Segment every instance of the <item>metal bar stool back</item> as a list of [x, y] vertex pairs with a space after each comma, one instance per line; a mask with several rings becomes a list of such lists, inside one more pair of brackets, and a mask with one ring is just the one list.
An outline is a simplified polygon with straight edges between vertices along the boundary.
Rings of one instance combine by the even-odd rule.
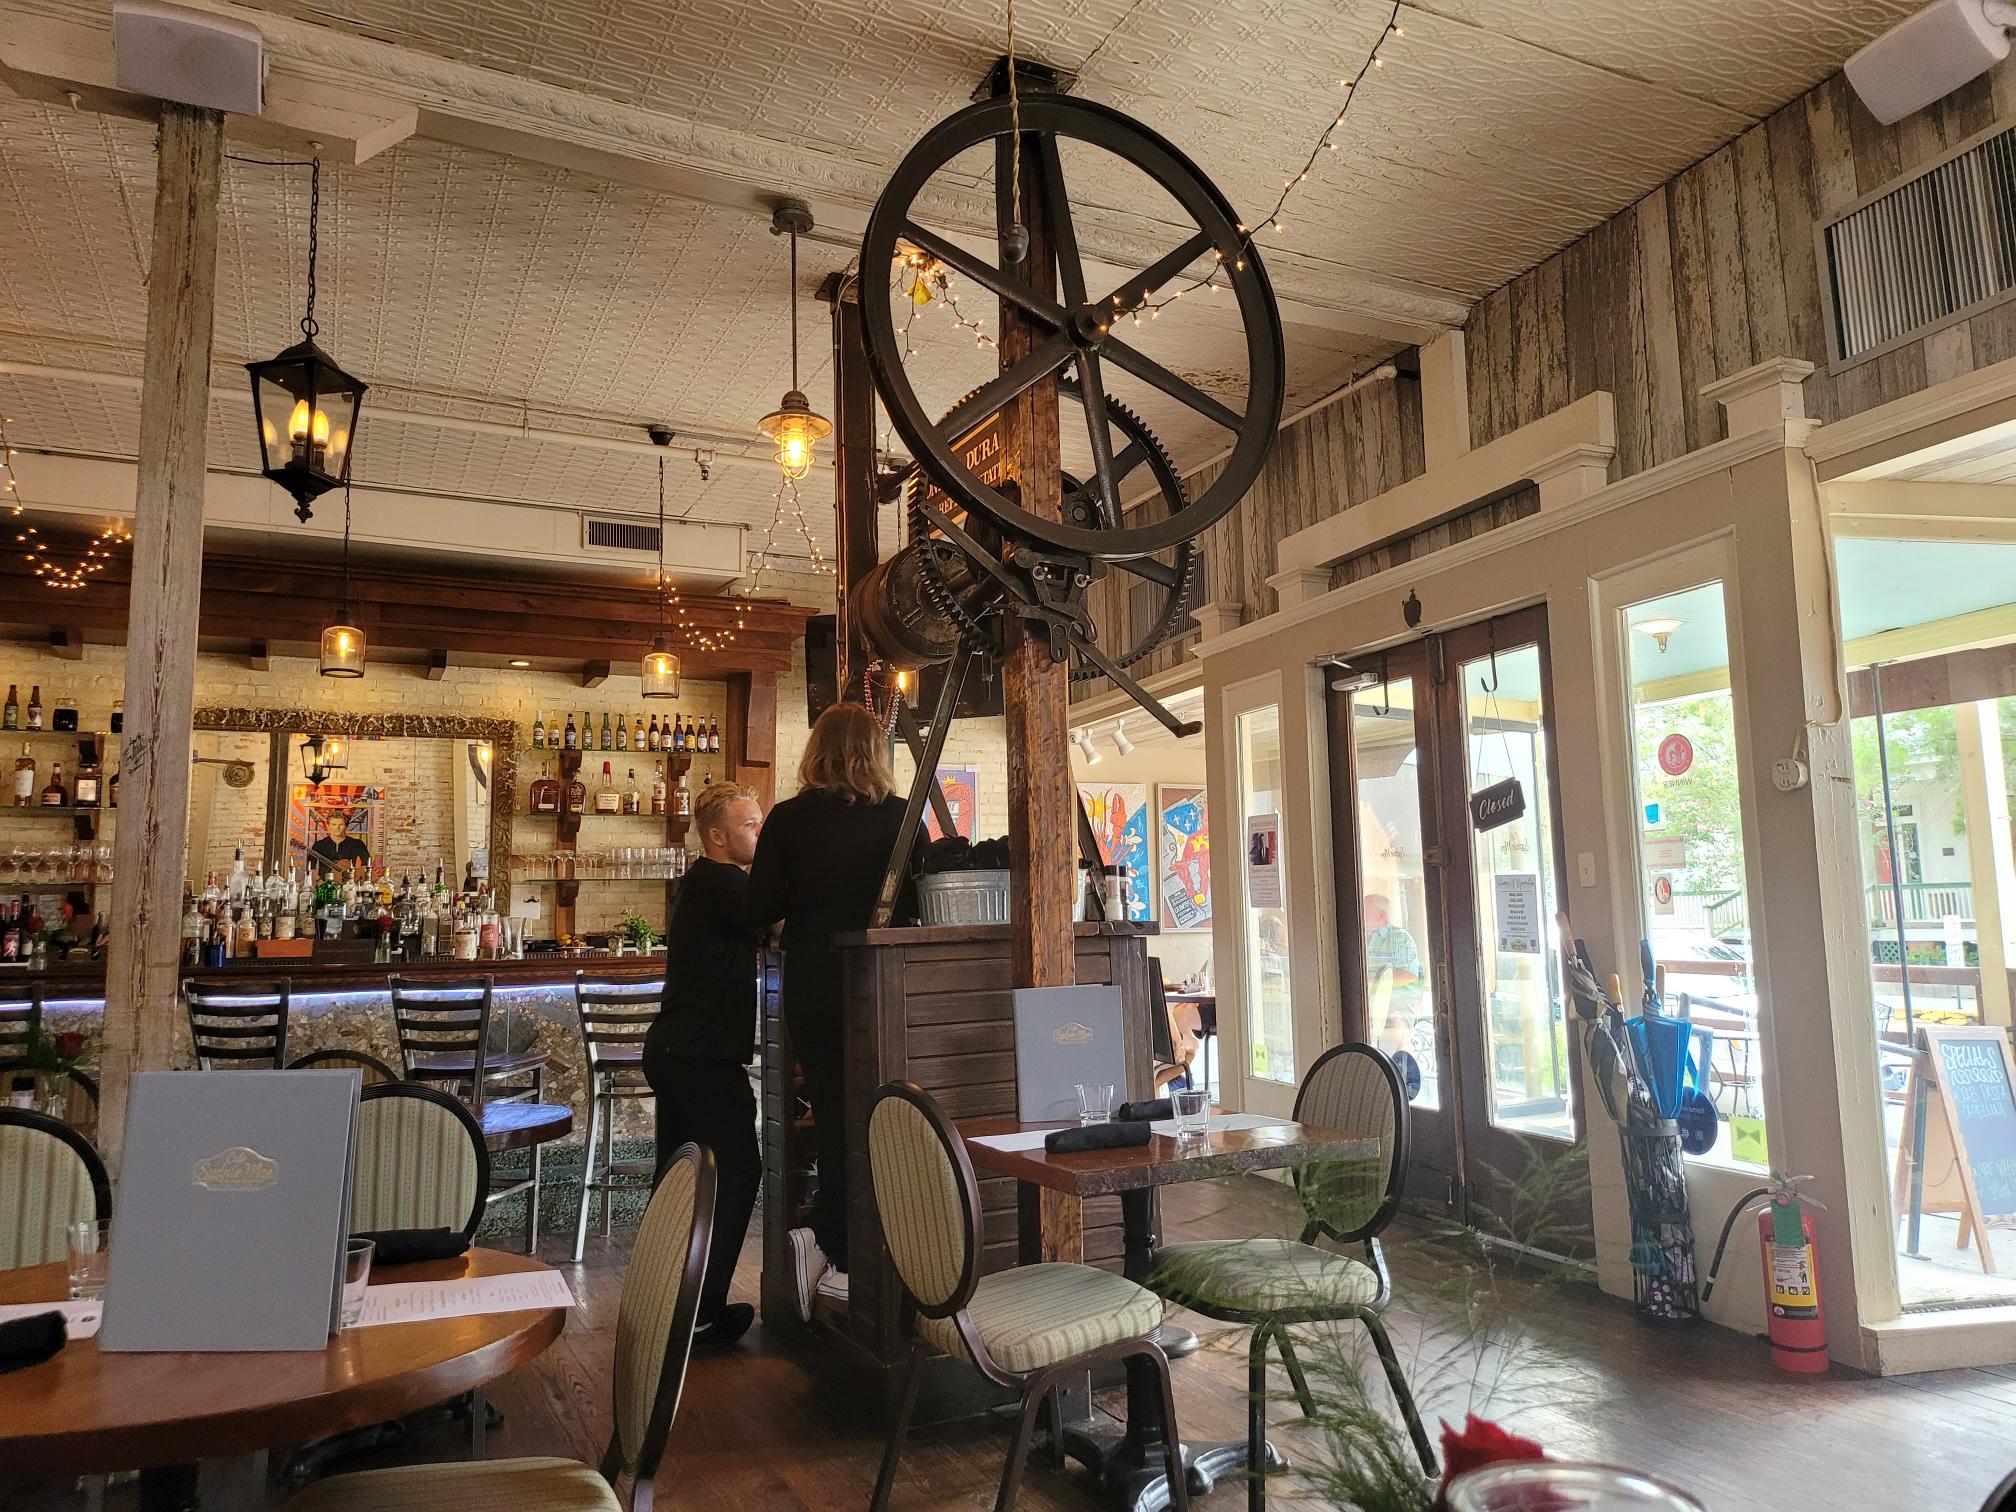
[[622, 1161], [614, 1159], [614, 1127], [618, 1102], [654, 1096], [642, 1070], [644, 1041], [661, 1009], [665, 980], [591, 980], [586, 973], [576, 973], [575, 1000], [584, 1054], [590, 1117], [583, 1155], [574, 1254], [577, 1263], [583, 1256], [589, 1221], [591, 1194], [600, 1194], [603, 1236], [610, 1235], [613, 1193], [621, 1184], [616, 1178], [641, 1178], [647, 1187], [655, 1175], [655, 1157]]
[[405, 1079], [447, 1086], [479, 1110], [484, 1102], [489, 1027], [494, 993], [494, 977], [488, 974], [474, 978], [449, 980], [392, 976], [389, 984], [396, 1033]]
[[291, 981], [285, 977], [269, 983], [236, 982], [222, 986], [185, 980], [182, 990], [195, 1054], [201, 1069], [279, 1069], [285, 1065], [287, 1033], [291, 1002]]
[[39, 1031], [43, 1014], [44, 998], [42, 986], [37, 983], [28, 986], [25, 992], [0, 991], [0, 1073], [26, 1067], [29, 1044]]

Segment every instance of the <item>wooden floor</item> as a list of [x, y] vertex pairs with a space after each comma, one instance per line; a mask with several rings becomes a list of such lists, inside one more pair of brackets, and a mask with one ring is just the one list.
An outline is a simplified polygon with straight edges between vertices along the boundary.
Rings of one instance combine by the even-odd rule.
[[[1555, 1457], [1612, 1460], [1664, 1475], [1692, 1489], [1712, 1511], [1909, 1508], [1914, 1512], [1972, 1512], [2016, 1458], [2016, 1371], [1959, 1371], [1885, 1381], [1841, 1375], [1812, 1380], [1772, 1372], [1759, 1344], [1711, 1327], [1676, 1336], [1640, 1327], [1627, 1306], [1588, 1290], [1551, 1290], [1532, 1302], [1529, 1329], [1563, 1363], [1534, 1366], [1482, 1411], [1541, 1441]], [[866, 1405], [838, 1390], [760, 1327], [731, 1355], [696, 1359], [659, 1486], [659, 1506], [696, 1512], [792, 1512], [867, 1507], [879, 1455], [880, 1431]], [[609, 1433], [608, 1373], [624, 1242], [595, 1242], [574, 1280], [583, 1299], [561, 1340], [532, 1367], [492, 1388], [507, 1424], [491, 1436], [491, 1455], [562, 1454], [596, 1463]], [[914, 1512], [991, 1507], [1006, 1432], [984, 1422], [919, 1431], [906, 1455], [893, 1506]], [[1285, 1232], [1290, 1221], [1283, 1189], [1251, 1179], [1173, 1189], [1164, 1212], [1172, 1238]], [[1232, 1338], [1177, 1365], [1178, 1412], [1187, 1438], [1236, 1439], [1244, 1432], [1243, 1355]], [[1035, 1463], [1019, 1505], [1031, 1512], [1096, 1507], [1072, 1472], [1057, 1473]], [[1417, 1385], [1430, 1412], [1457, 1417], [1467, 1405], [1468, 1369], [1432, 1378], [1416, 1359]], [[36, 1512], [80, 1504], [65, 1488], [0, 1486], [0, 1506]], [[1425, 1347], [1435, 1309], [1393, 1313], [1402, 1358]], [[1273, 1439], [1293, 1459], [1308, 1448], [1287, 1407], [1275, 1406]], [[210, 1509], [280, 1505], [282, 1496], [219, 1490], [205, 1498]], [[452, 1458], [461, 1453], [452, 1433], [408, 1447], [407, 1459]], [[735, 1294], [755, 1301], [757, 1242], [751, 1235]], [[1244, 1506], [1243, 1488], [1227, 1485], [1199, 1505], [1228, 1512]], [[1275, 1508], [1319, 1506], [1284, 1482], [1269, 1498]], [[1395, 1275], [1405, 1305], [1409, 1260], [1403, 1251]], [[118, 1509], [129, 1495], [115, 1488], [106, 1505]]]

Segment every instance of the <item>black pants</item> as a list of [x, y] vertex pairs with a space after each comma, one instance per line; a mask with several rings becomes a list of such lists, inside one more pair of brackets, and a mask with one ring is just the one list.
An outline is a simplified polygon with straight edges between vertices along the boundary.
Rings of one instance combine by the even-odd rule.
[[794, 946], [787, 950], [783, 981], [783, 1011], [794, 1054], [803, 1076], [804, 1092], [812, 1110], [818, 1162], [818, 1183], [809, 1223], [821, 1249], [837, 1270], [848, 1270], [847, 1200], [848, 1150], [845, 1101], [844, 1028], [838, 981], [837, 958], [833, 952]]
[[661, 1178], [681, 1144], [691, 1141], [709, 1148], [715, 1155], [717, 1180], [712, 1238], [699, 1309], [699, 1322], [710, 1322], [725, 1304], [761, 1182], [761, 1152], [756, 1130], [756, 1105], [745, 1068], [735, 1062], [697, 1059], [653, 1052], [648, 1044], [642, 1067], [656, 1101], [656, 1155]]

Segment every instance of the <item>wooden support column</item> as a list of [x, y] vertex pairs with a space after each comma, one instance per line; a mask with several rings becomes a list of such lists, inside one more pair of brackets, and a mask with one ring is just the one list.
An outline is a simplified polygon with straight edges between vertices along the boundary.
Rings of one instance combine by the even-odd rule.
[[723, 775], [756, 791], [765, 813], [774, 803], [776, 780], [775, 766], [777, 702], [775, 674], [766, 670], [731, 675], [726, 681], [727, 709], [724, 749], [728, 771]]
[[875, 392], [866, 354], [855, 280], [835, 272], [822, 285], [818, 296], [831, 305], [834, 349], [834, 372], [836, 519], [836, 686], [842, 698], [850, 696], [872, 655], [861, 639], [851, 609], [853, 588], [880, 560], [875, 436]]
[[108, 951], [99, 1143], [115, 1172], [121, 1158], [129, 1079], [135, 1071], [168, 1068], [174, 1043], [181, 907], [186, 861], [190, 756], [201, 579], [206, 446], [214, 307], [223, 116], [217, 111], [168, 103], [161, 105], [143, 385], [125, 679], [122, 795], [114, 859], [120, 880]]
[[2002, 753], [1997, 701], [1990, 699], [1955, 706], [1956, 743], [1980, 975], [1980, 1004], [1983, 1024], [2008, 1027], [2012, 1022], [2011, 964], [2012, 944], [2016, 944], [2016, 843], [2012, 843], [2010, 788]]
[[[1068, 762], [1068, 680], [1066, 663], [1051, 660], [1047, 635], [1010, 621], [1003, 670], [1012, 895], [1011, 920], [1013, 983], [1020, 988], [1071, 985], [1075, 982], [1072, 906], [1076, 876], [1076, 815]], [[1061, 517], [1061, 472], [1058, 400], [1054, 378], [1034, 385], [1002, 412], [1004, 449], [1025, 509], [1053, 518]], [[1046, 177], [1036, 137], [1025, 133], [1020, 170], [1021, 194], [1020, 221], [1030, 234], [1027, 254], [1019, 264], [1004, 264], [1004, 270], [1051, 299], [1057, 296], [1055, 250], [1047, 212]], [[999, 329], [999, 362], [1004, 371], [1050, 334], [1003, 301]], [[1009, 202], [1012, 175], [1008, 140], [996, 144], [997, 219], [1004, 232], [1016, 218]]]

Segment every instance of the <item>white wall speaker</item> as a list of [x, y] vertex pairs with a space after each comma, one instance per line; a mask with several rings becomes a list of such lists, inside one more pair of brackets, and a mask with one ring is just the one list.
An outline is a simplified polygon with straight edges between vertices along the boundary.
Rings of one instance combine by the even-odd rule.
[[261, 114], [266, 63], [261, 33], [249, 23], [154, 0], [117, 0], [113, 7], [113, 33], [118, 87], [161, 100], [248, 115]]
[[2007, 28], [2016, 23], [2016, 7], [1997, 0], [1938, 0], [1860, 49], [1843, 67], [1850, 85], [1879, 123], [1890, 124], [1941, 99], [2007, 58], [2012, 50]]

